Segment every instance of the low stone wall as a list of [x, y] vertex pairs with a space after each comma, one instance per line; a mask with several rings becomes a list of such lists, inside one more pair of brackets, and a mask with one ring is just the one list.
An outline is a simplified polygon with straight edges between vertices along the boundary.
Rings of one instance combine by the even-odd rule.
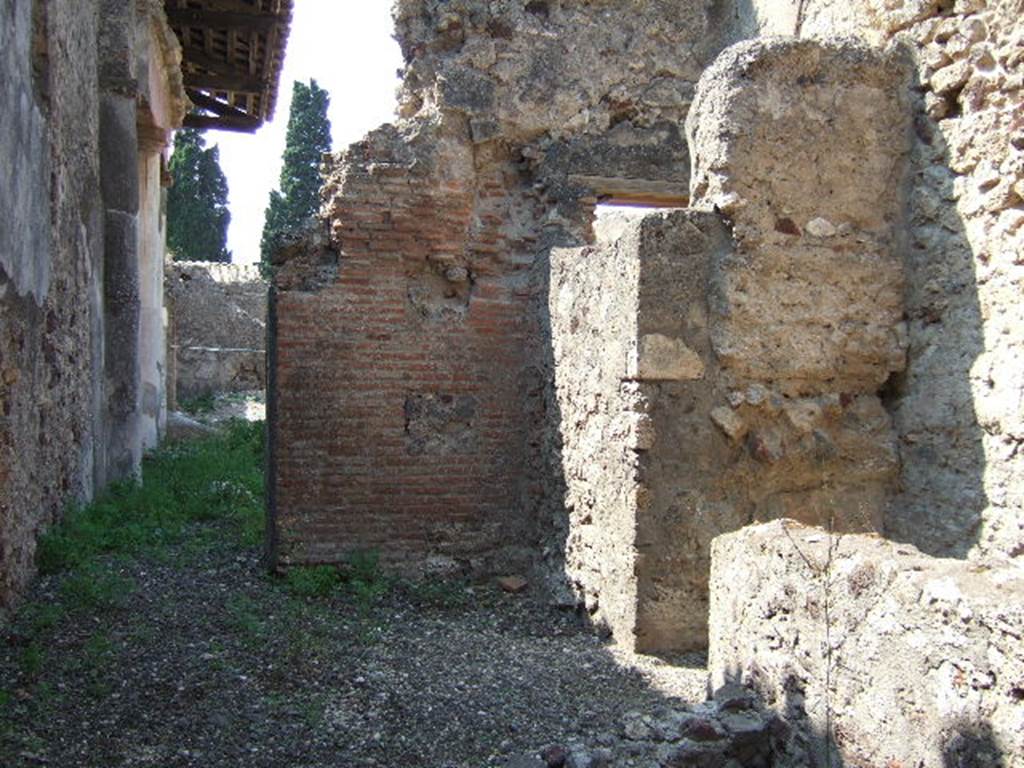
[[809, 741], [821, 765], [828, 745], [834, 750], [832, 765], [941, 767], [968, 766], [1024, 766], [1024, 570], [1006, 561], [965, 562], [924, 556], [911, 546], [864, 535], [840, 536], [783, 519], [716, 538], [712, 548], [710, 643], [711, 685], [740, 681], [751, 686]]
[[260, 276], [258, 266], [199, 262], [167, 262], [165, 282], [166, 302], [169, 315], [169, 345], [174, 357], [170, 372], [171, 384], [168, 388], [175, 401], [210, 394], [264, 389], [266, 384], [265, 340], [267, 303], [267, 284]]

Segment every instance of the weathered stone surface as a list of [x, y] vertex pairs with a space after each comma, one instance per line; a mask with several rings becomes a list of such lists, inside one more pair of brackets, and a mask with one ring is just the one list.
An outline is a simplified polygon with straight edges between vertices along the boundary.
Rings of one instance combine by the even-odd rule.
[[137, 123], [170, 129], [181, 119], [184, 96], [180, 81], [167, 76], [166, 65], [176, 66], [177, 46], [156, 0], [101, 5], [100, 0], [1, 0], [0, 5], [0, 233], [0, 575], [0, 612], [9, 605], [34, 571], [35, 538], [58, 518], [67, 504], [88, 499], [112, 477], [134, 474], [143, 446], [155, 443], [161, 399], [156, 372], [164, 337], [159, 308], [161, 290], [139, 280], [146, 272], [145, 255], [159, 249], [160, 175], [149, 173], [160, 150], [141, 151], [135, 135]]
[[207, 437], [216, 433], [215, 428], [195, 420], [183, 413], [176, 411], [172, 411], [168, 414], [166, 428], [166, 440], [171, 441], [185, 441]]
[[687, 123], [694, 169], [691, 190], [695, 208], [722, 210], [730, 220], [737, 248], [728, 262], [719, 265], [712, 305], [714, 350], [724, 366], [741, 379], [767, 383], [786, 396], [807, 396], [828, 392], [873, 393], [905, 365], [906, 332], [902, 322], [903, 266], [898, 249], [909, 143], [909, 73], [896, 61], [860, 45], [823, 46], [813, 41], [762, 39], [739, 44], [727, 50], [703, 75]]
[[[685, 650], [704, 646], [709, 545], [713, 536], [756, 520], [787, 516], [854, 530], [881, 530], [883, 510], [898, 470], [892, 422], [874, 390], [902, 365], [900, 262], [892, 249], [901, 209], [899, 197], [881, 182], [837, 202], [845, 217], [870, 231], [847, 226], [845, 241], [821, 242], [826, 229], [820, 220], [806, 243], [798, 230], [779, 233], [773, 206], [805, 222], [838, 217], [830, 188], [842, 182], [839, 173], [786, 177], [783, 158], [807, 150], [808, 127], [793, 118], [811, 106], [788, 92], [806, 80], [822, 91], [812, 98], [831, 106], [833, 120], [855, 132], [849, 139], [834, 127], [820, 149], [838, 169], [858, 165], [862, 141], [879, 141], [889, 154], [879, 159], [885, 181], [901, 178], [906, 117], [899, 99], [900, 69], [861, 48], [837, 48], [806, 42], [776, 40], [730, 48], [702, 81], [695, 101], [695, 200], [707, 208], [715, 195], [735, 195], [743, 204], [725, 219], [710, 211], [649, 215], [611, 244], [553, 253], [550, 300], [555, 376], [569, 523], [566, 545], [567, 573], [598, 624], [607, 624], [617, 638], [641, 650]], [[860, 77], [880, 137], [866, 138], [858, 100], [843, 104], [855, 65], [871, 73]], [[759, 145], [748, 144], [738, 124], [766, 126]], [[717, 193], [706, 176], [713, 166]]]
[[173, 387], [177, 401], [212, 393], [264, 390], [266, 383], [266, 357], [265, 350], [268, 283], [260, 277], [258, 266], [195, 262], [168, 261], [165, 266], [165, 295], [170, 324], [168, 332], [170, 346], [175, 358], [173, 368]]
[[3, 52], [3, 78], [0, 87], [0, 144], [4, 151], [4, 170], [0, 177], [0, 210], [5, 211], [5, 225], [0, 231], [0, 263], [13, 291], [21, 295], [32, 294], [37, 303], [44, 301], [49, 288], [51, 264], [51, 232], [47, 214], [49, 207], [50, 160], [45, 112], [47, 94], [39, 92], [45, 85], [45, 73], [34, 71], [39, 63], [33, 54], [34, 32], [42, 20], [34, 17], [33, 3], [26, 0], [6, 0], [2, 6], [5, 22], [0, 31], [0, 48]]
[[764, 31], [791, 33], [813, 36], [857, 35], [876, 45], [908, 50], [921, 87], [911, 92], [916, 113], [906, 258], [909, 364], [905, 376], [895, 381], [891, 394], [902, 459], [901, 493], [890, 506], [886, 531], [935, 555], [1024, 553], [1024, 453], [1018, 450], [1022, 435], [1021, 334], [1014, 331], [1024, 325], [1024, 302], [1020, 302], [1021, 253], [1024, 248], [1024, 141], [1020, 116], [1024, 98], [1021, 88], [1022, 7], [1019, 0], [951, 3], [811, 0], [756, 0], [753, 11]]
[[27, 0], [0, 1], [2, 56], [0, 123], [0, 249], [4, 274], [0, 275], [0, 600], [0, 612], [9, 605], [34, 571], [35, 536], [58, 516], [66, 499], [88, 497], [94, 486], [94, 473], [104, 460], [101, 408], [101, 342], [93, 335], [99, 300], [92, 277], [102, 261], [102, 221], [96, 206], [98, 195], [98, 86], [95, 68], [96, 54], [95, 3], [48, 3], [45, 15], [41, 5]]
[[[420, 0], [395, 4], [396, 33], [407, 59], [398, 123], [373, 132], [333, 160], [323, 193], [322, 228], [276, 255], [272, 345], [271, 443], [276, 446], [272, 481], [278, 562], [317, 562], [342, 558], [349, 547], [379, 547], [389, 561], [420, 569], [432, 557], [457, 558], [473, 569], [523, 569], [531, 559], [561, 560], [553, 539], [564, 526], [548, 401], [547, 254], [553, 244], [581, 244], [590, 238], [594, 203], [610, 179], [627, 189], [678, 200], [686, 195], [689, 162], [680, 126], [700, 69], [718, 49], [707, 4], [643, 3], [625, 17], [609, 2], [508, 3]], [[672, 375], [693, 374], [691, 358], [683, 369], [674, 361]]]
[[713, 685], [739, 680], [752, 686], [808, 743], [814, 758], [805, 765], [823, 765], [827, 745], [836, 752], [832, 765], [917, 765], [938, 768], [953, 765], [1024, 766], [1024, 711], [1021, 706], [1024, 664], [1019, 645], [1024, 632], [1024, 571], [1004, 561], [963, 562], [926, 557], [911, 547], [861, 535], [838, 535], [783, 519], [716, 538], [712, 547], [710, 671]]

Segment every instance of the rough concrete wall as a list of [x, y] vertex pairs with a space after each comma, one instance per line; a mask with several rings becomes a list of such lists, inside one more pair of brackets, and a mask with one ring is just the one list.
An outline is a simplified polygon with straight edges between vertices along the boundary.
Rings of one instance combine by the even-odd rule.
[[[7, 606], [32, 573], [36, 536], [60, 513], [66, 500], [89, 497], [94, 486], [94, 472], [102, 477], [102, 437], [95, 417], [100, 388], [100, 353], [93, 331], [100, 309], [99, 285], [102, 226], [96, 202], [99, 196], [96, 7], [84, 2], [48, 2], [31, 28], [30, 0], [5, 0], [0, 6], [4, 44], [3, 94], [17, 94], [17, 101], [0, 107], [1, 120], [17, 122], [19, 129], [0, 140], [3, 184], [15, 181], [18, 204], [0, 207], [2, 238], [17, 237], [21, 242], [3, 245], [4, 257], [13, 256], [0, 279], [0, 493], [0, 609]], [[30, 41], [36, 35], [35, 58]]]
[[809, 741], [818, 760], [811, 765], [823, 765], [827, 744], [837, 751], [831, 765], [941, 767], [965, 765], [1016, 767], [1024, 764], [1024, 663], [1019, 643], [1024, 631], [1024, 577], [1019, 568], [993, 562], [972, 564], [924, 556], [912, 547], [861, 535], [838, 537], [788, 521], [777, 521], [717, 538], [713, 546], [710, 666], [713, 687], [728, 681], [751, 685]]
[[[772, 39], [736, 45], [723, 53], [701, 80], [689, 119], [695, 203], [709, 210], [650, 215], [618, 241], [619, 258], [637, 260], [638, 287], [618, 282], [604, 269], [588, 275], [589, 250], [559, 254], [553, 262], [559, 293], [550, 296], [563, 461], [570, 508], [566, 570], [585, 594], [607, 586], [588, 572], [577, 538], [621, 538], [618, 523], [602, 528], [603, 515], [614, 521], [633, 519], [635, 626], [621, 639], [644, 650], [685, 650], [705, 645], [710, 539], [753, 521], [788, 516], [849, 530], [878, 530], [898, 472], [893, 425], [876, 392], [903, 363], [901, 267], [897, 235], [903, 211], [899, 193], [907, 151], [907, 111], [901, 95], [906, 73], [897, 63], [859, 46]], [[624, 375], [613, 344], [609, 356], [580, 357], [572, 327], [584, 321], [579, 308], [614, 300], [637, 315], [632, 364]], [[596, 471], [581, 471], [594, 447], [590, 429], [620, 445], [601, 449], [613, 457], [619, 450], [619, 470], [606, 485]], [[618, 378], [637, 387], [626, 401], [611, 399], [605, 380]], [[587, 509], [576, 504], [592, 493], [606, 509], [593, 532]], [[611, 434], [605, 424], [635, 420], [642, 413], [636, 433]], [[580, 296], [563, 275], [574, 259]], [[595, 403], [619, 411], [595, 420]], [[628, 480], [625, 499], [617, 497], [619, 474]], [[598, 264], [611, 255], [604, 245]]]
[[615, 13], [613, 3], [563, 2], [517, 3], [417, 0], [396, 4], [397, 31], [408, 61], [399, 125], [378, 130], [335, 160], [325, 191], [324, 221], [329, 242], [299, 244], [280, 255], [272, 348], [271, 434], [277, 460], [271, 483], [279, 563], [335, 559], [351, 548], [379, 547], [396, 560], [480, 564], [495, 547], [513, 555], [494, 562], [519, 562], [545, 539], [554, 560], [554, 532], [564, 529], [560, 474], [547, 420], [554, 405], [547, 387], [551, 359], [546, 256], [551, 245], [586, 242], [596, 194], [616, 191], [608, 179], [653, 196], [685, 197], [689, 165], [679, 126], [709, 47], [710, 10], [701, 2], [680, 10], [674, 3], [635, 3], [634, 14]]
[[138, 33], [134, 0], [100, 0], [99, 18], [100, 126], [100, 177], [104, 216], [103, 304], [104, 308], [107, 467], [111, 479], [135, 477], [141, 469], [142, 446], [140, 329], [141, 311], [139, 211], [141, 202], [138, 166], [137, 87], [137, 62], [135, 55]]
[[140, 430], [143, 450], [155, 447], [165, 432], [168, 399], [167, 339], [168, 334], [164, 284], [166, 228], [165, 211], [165, 188], [171, 179], [168, 170], [171, 132], [181, 125], [187, 110], [181, 71], [182, 50], [176, 36], [168, 26], [161, 0], [136, 0], [136, 36], [134, 54], [138, 85], [137, 104], [138, 164], [140, 199], [138, 238], [140, 301], [139, 341], [140, 391]]
[[143, 451], [155, 448], [166, 425], [166, 340], [163, 275], [165, 236], [163, 210], [162, 159], [159, 148], [154, 147], [149, 151], [140, 152], [138, 163], [140, 198], [138, 255], [140, 260], [139, 282], [140, 286], [140, 307], [139, 340], [141, 440]]
[[0, 144], [4, 149], [3, 175], [0, 179], [0, 207], [20, 226], [4, 226], [0, 233], [0, 263], [10, 287], [22, 295], [31, 294], [38, 304], [44, 299], [49, 288], [51, 259], [50, 226], [47, 218], [49, 189], [50, 161], [46, 130], [46, 73], [42, 71], [43, 61], [33, 55], [38, 39], [33, 36], [37, 30], [45, 40], [45, 29], [37, 29], [46, 23], [31, 1], [5, 0], [3, 8], [4, 25], [0, 30], [5, 75], [0, 90]]
[[182, 262], [166, 261], [164, 286], [170, 321], [170, 345], [176, 360], [173, 387], [179, 400], [217, 392], [232, 392], [263, 389], [266, 384], [266, 322], [268, 285], [255, 265], [234, 265], [205, 262]]
[[[1021, 88], [1024, 5], [1018, 0], [919, 1], [896, 4], [870, 0], [848, 3], [810, 0], [801, 3], [801, 35], [859, 34], [876, 45], [891, 45], [906, 51], [916, 67], [918, 86], [912, 92], [916, 112], [909, 249], [906, 260], [910, 352], [907, 374], [892, 387], [892, 407], [900, 437], [902, 492], [888, 512], [887, 532], [932, 554], [1024, 553], [1024, 454], [1021, 450], [1024, 377], [1019, 329], [1024, 322], [1019, 255], [1024, 248], [1024, 92]], [[797, 3], [757, 2], [755, 10], [767, 30], [795, 24]]]
[[643, 410], [641, 387], [630, 379], [630, 370], [635, 368], [640, 274], [640, 229], [635, 223], [615, 242], [582, 249], [554, 250], [551, 257], [550, 307], [555, 386], [561, 430], [561, 472], [565, 479], [567, 524], [563, 533], [566, 572], [596, 626], [603, 626], [626, 643], [634, 642], [637, 609], [636, 560], [639, 425]]

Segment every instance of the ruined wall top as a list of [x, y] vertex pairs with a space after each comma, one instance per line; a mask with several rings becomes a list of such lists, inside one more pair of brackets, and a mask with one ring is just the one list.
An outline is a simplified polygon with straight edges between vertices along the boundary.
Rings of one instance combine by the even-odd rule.
[[612, 129], [624, 121], [648, 128], [662, 120], [677, 121], [684, 115], [697, 77], [719, 48], [717, 20], [708, 1], [647, 0], [628, 2], [565, 0], [399, 0], [394, 7], [397, 37], [408, 65], [400, 100], [403, 117], [431, 108], [451, 109], [497, 121], [493, 128], [510, 137], [526, 139], [548, 132], [557, 137]]
[[[581, 198], [626, 192], [637, 197], [684, 200], [688, 190], [689, 160], [682, 125], [702, 70], [728, 42], [719, 2], [652, 0], [629, 2], [566, 0], [396, 0], [393, 9], [396, 31], [406, 62], [400, 93], [397, 126], [388, 133], [377, 132], [339, 157], [335, 172], [378, 162], [382, 142], [390, 163], [404, 151], [417, 165], [444, 156], [461, 165], [447, 175], [470, 179], [474, 169], [511, 159], [521, 164], [552, 208], [558, 208], [566, 221], [582, 220], [573, 206]], [[435, 152], [440, 139], [462, 147]]]

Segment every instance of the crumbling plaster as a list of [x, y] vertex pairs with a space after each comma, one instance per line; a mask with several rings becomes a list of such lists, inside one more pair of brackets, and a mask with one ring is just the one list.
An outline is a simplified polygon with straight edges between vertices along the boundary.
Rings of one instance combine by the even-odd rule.
[[905, 766], [944, 768], [955, 764], [1014, 768], [1024, 764], [1024, 661], [1019, 648], [1024, 625], [1024, 571], [1003, 561], [979, 560], [969, 567], [961, 561], [925, 556], [911, 546], [864, 535], [833, 535], [789, 521], [776, 521], [719, 537], [712, 546], [711, 647], [709, 662], [712, 689], [726, 682], [747, 684], [794, 727], [794, 736], [805, 741], [812, 758], [804, 765]]

